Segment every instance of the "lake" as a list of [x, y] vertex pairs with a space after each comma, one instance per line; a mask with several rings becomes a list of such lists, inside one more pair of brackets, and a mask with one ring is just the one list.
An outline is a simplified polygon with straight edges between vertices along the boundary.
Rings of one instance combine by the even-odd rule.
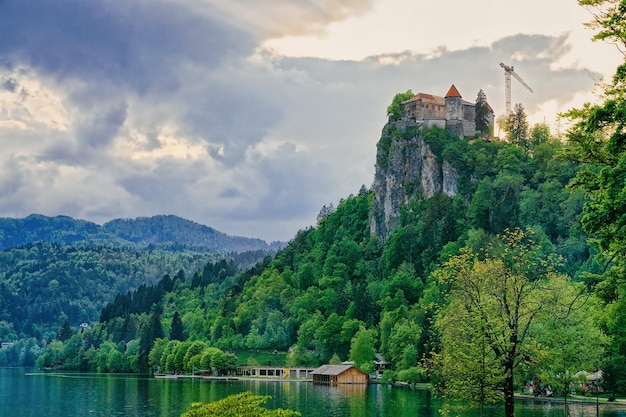
[[[383, 385], [328, 387], [305, 382], [278, 382], [245, 380], [239, 381], [213, 381], [190, 379], [181, 380], [148, 378], [131, 375], [109, 375], [66, 373], [43, 373], [32, 370], [17, 368], [0, 368], [0, 416], [33, 417], [47, 416], [74, 417], [98, 416], [177, 417], [193, 402], [208, 402], [218, 400], [232, 394], [247, 391], [260, 395], [269, 395], [273, 397], [267, 404], [268, 408], [286, 408], [300, 411], [304, 417], [360, 417], [367, 416], [390, 417], [440, 416], [439, 411], [444, 404], [427, 389], [413, 389]], [[519, 400], [516, 404], [516, 416], [563, 416], [563, 404], [556, 402], [525, 401]], [[613, 405], [601, 405], [600, 416], [605, 417], [626, 417], [626, 409]], [[570, 411], [571, 416], [595, 416], [595, 405], [576, 405]], [[489, 409], [487, 415], [495, 417], [503, 414], [502, 404]], [[476, 411], [464, 416], [479, 416]]]

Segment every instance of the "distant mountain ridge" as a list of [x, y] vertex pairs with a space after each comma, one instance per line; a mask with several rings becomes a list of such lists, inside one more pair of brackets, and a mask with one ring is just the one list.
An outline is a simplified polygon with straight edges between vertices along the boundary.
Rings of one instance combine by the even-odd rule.
[[261, 249], [267, 250], [278, 249], [284, 246], [279, 242], [268, 243], [261, 239], [235, 236], [231, 236], [204, 225], [172, 215], [158, 215], [150, 217], [140, 217], [133, 219], [116, 219], [108, 222], [103, 225], [104, 230], [118, 237], [131, 242], [145, 245], [153, 244], [181, 243], [195, 246], [199, 246], [217, 250], [227, 247], [229, 251], [234, 251], [238, 252]]
[[38, 214], [32, 214], [24, 218], [0, 218], [0, 251], [37, 242], [48, 242], [72, 245], [100, 245], [121, 247], [126, 246], [169, 245], [167, 244], [190, 246], [212, 252], [240, 252], [256, 250], [277, 250], [285, 245], [281, 242], [273, 242], [269, 244], [261, 239], [236, 236], [231, 236], [204, 225], [172, 215], [158, 215], [151, 217], [141, 217], [134, 219], [114, 219], [101, 226], [93, 222], [77, 219], [67, 216], [58, 216], [50, 217]]

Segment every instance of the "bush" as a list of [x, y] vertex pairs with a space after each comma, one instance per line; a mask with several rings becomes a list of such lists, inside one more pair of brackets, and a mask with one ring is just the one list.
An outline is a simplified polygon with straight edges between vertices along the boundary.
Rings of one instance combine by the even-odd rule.
[[416, 385], [418, 383], [427, 381], [427, 376], [425, 370], [420, 367], [410, 367], [412, 368], [405, 369], [398, 372], [397, 380], [401, 381], [406, 382], [412, 385]]
[[207, 404], [199, 403], [193, 403], [189, 409], [180, 416], [183, 417], [293, 417], [302, 415], [296, 411], [279, 409], [273, 410], [266, 409], [260, 406], [266, 402], [272, 397], [268, 396], [260, 396], [254, 395], [250, 392], [246, 392], [234, 395], [221, 400]]

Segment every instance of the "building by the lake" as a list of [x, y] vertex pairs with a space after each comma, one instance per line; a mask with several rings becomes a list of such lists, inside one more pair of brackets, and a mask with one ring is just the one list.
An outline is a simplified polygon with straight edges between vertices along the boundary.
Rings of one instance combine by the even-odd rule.
[[323, 365], [313, 371], [312, 375], [314, 384], [336, 385], [341, 384], [366, 384], [370, 381], [368, 375], [352, 365]]

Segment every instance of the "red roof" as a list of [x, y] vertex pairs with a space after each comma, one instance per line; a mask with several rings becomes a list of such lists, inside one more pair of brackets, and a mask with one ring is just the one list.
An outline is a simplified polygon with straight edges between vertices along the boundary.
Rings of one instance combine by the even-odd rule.
[[453, 83], [450, 88], [446, 94], [445, 97], [462, 97], [461, 95]]
[[435, 103], [443, 106], [444, 104], [444, 98], [439, 96], [435, 96], [431, 94], [423, 93], [422, 94], [421, 92], [416, 94], [409, 99], [403, 102], [405, 103], [418, 100], [425, 102]]

